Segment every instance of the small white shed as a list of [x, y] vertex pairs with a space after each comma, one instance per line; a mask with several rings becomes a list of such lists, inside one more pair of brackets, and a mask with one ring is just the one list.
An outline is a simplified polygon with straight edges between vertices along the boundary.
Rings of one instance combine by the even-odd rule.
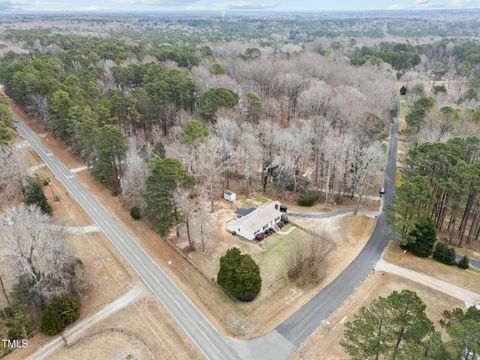
[[232, 201], [232, 202], [236, 200], [236, 193], [229, 190], [225, 190], [224, 193], [224, 199], [229, 200], [227, 201]]

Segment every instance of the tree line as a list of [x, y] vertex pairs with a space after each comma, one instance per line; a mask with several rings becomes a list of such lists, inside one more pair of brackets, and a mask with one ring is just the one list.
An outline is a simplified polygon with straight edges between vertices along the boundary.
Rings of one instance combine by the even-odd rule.
[[431, 219], [438, 231], [448, 230], [448, 243], [456, 242], [459, 247], [470, 244], [478, 239], [480, 235], [480, 137], [468, 137], [466, 138], [452, 138], [446, 142], [424, 143], [408, 152], [402, 183], [397, 190], [389, 218], [394, 230], [400, 235], [403, 244], [407, 244], [412, 241], [411, 237], [416, 227]]

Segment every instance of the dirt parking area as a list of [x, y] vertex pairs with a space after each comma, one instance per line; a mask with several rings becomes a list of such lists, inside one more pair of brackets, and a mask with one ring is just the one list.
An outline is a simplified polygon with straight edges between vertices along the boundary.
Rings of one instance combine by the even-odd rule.
[[349, 357], [343, 350], [339, 343], [343, 336], [346, 322], [352, 320], [361, 307], [370, 305], [371, 301], [381, 296], [385, 297], [395, 290], [409, 289], [415, 291], [427, 306], [426, 312], [428, 317], [432, 320], [438, 330], [443, 331], [438, 322], [441, 318], [441, 312], [446, 309], [451, 309], [457, 307], [464, 308], [464, 303], [445, 294], [436, 291], [403, 278], [388, 274], [371, 274], [346, 302], [321, 325], [306, 341], [298, 350], [292, 359], [306, 359], [310, 360], [322, 359], [329, 360], [348, 359]]

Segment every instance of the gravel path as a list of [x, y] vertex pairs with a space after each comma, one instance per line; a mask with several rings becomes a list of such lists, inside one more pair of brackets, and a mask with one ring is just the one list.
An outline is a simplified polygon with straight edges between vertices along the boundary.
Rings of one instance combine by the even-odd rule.
[[381, 271], [400, 276], [449, 295], [465, 302], [466, 306], [470, 306], [476, 304], [480, 299], [480, 294], [471, 291], [463, 288], [424, 274], [408, 269], [389, 263], [381, 259], [375, 267], [375, 271]]

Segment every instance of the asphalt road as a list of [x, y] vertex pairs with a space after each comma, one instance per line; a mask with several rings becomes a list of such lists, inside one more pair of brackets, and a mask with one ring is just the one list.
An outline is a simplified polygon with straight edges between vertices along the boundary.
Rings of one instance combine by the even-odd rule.
[[[34, 132], [16, 116], [17, 131], [34, 149], [70, 194], [88, 214], [111, 241], [120, 253], [138, 274], [146, 285], [160, 300], [204, 356], [209, 359], [219, 359], [278, 360], [287, 359], [296, 348], [300, 344], [334, 311], [348, 298], [367, 276], [372, 267], [378, 260], [386, 244], [387, 225], [383, 214], [379, 216], [375, 230], [363, 250], [351, 264], [330, 284], [274, 330], [261, 337], [248, 340], [232, 339], [221, 334], [139, 245], [120, 223], [97, 201], [75, 176], [42, 142]], [[391, 128], [391, 133], [385, 179], [385, 204], [390, 204], [393, 199], [398, 122], [397, 118]]]
[[77, 179], [71, 171], [63, 165], [59, 159], [47, 148], [33, 131], [16, 117], [18, 131], [23, 138], [28, 141], [41, 158], [67, 190], [70, 196], [74, 198], [112, 242], [121, 254], [142, 279], [145, 284], [160, 300], [207, 359], [239, 359], [240, 357], [232, 345], [232, 340], [220, 334], [217, 330], [186, 296], [168, 277], [148, 254], [138, 245], [134, 239], [118, 221], [110, 215], [107, 211]]
[[[293, 314], [276, 328], [277, 332], [296, 346], [300, 345], [305, 339], [345, 301], [364, 280], [380, 258], [387, 244], [388, 228], [383, 211], [378, 218], [375, 229], [366, 245], [360, 253], [354, 260], [337, 278], [318, 293], [306, 304]], [[384, 184], [386, 192], [384, 196], [384, 206], [392, 203], [395, 186], [396, 162], [398, 127], [398, 118], [395, 118], [391, 128]]]

